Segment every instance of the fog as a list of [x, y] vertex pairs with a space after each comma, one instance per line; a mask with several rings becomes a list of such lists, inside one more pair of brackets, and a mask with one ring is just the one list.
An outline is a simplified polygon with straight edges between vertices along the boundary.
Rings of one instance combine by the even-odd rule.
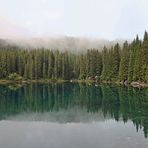
[[0, 44], [4, 43], [4, 45], [13, 45], [21, 47], [19, 48], [27, 49], [44, 48], [54, 50], [59, 49], [57, 50], [64, 51], [62, 50], [71, 51], [75, 51], [73, 52], [88, 50], [86, 49], [91, 49], [96, 48], [94, 49], [102, 50], [104, 46], [109, 47], [110, 47], [116, 43], [119, 42], [121, 46], [125, 40], [122, 40], [110, 41], [106, 39], [91, 38], [79, 37], [74, 37], [62, 36], [58, 36], [60, 37], [56, 37], [38, 38], [27, 38], [13, 39], [9, 39], [1, 40]]

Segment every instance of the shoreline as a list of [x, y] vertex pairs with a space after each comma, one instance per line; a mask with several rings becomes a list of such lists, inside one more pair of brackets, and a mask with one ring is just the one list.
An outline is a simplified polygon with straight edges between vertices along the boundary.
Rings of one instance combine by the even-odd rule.
[[37, 83], [61, 83], [68, 82], [68, 80], [59, 80], [61, 79], [57, 80], [41, 80], [43, 79], [37, 80], [22, 80], [18, 81], [16, 80], [10, 80], [2, 79], [1, 81], [0, 79], [0, 84], [24, 84]]
[[18, 81], [14, 80], [1, 79], [0, 82], [1, 86], [3, 83], [3, 85], [8, 84], [25, 84], [38, 83], [42, 83], [46, 84], [51, 83], [63, 83], [67, 82], [74, 83], [89, 83], [104, 84], [115, 84], [123, 86], [128, 86], [126, 87], [130, 86], [140, 88], [148, 88], [148, 83], [141, 82], [135, 81], [136, 82], [132, 82], [129, 84], [124, 84], [123, 82], [115, 81], [104, 81], [88, 80], [80, 80], [76, 79], [72, 80], [64, 80], [60, 79], [56, 80], [46, 80], [48, 79], [42, 80], [44, 79], [36, 80], [22, 80]]

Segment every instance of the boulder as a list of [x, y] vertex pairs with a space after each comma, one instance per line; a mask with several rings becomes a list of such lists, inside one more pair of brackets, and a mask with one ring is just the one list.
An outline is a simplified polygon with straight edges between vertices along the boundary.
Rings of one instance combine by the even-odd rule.
[[125, 80], [124, 83], [125, 86], [129, 85], [128, 84], [128, 80]]

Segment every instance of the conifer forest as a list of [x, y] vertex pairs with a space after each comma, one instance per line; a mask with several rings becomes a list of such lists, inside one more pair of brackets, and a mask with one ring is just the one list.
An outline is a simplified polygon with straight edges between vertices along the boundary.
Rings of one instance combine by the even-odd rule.
[[138, 36], [129, 44], [126, 40], [122, 47], [117, 43], [109, 49], [104, 46], [103, 50], [93, 49], [89, 49], [85, 51], [77, 53], [73, 53], [68, 51], [64, 51], [45, 49], [33, 49], [29, 50], [25, 49], [21, 49], [17, 47], [11, 47], [11, 46], [0, 48], [0, 79], [7, 79], [12, 78], [14, 74], [26, 80], [31, 79], [29, 80], [48, 79], [60, 79], [65, 80], [78, 79], [82, 80], [87, 79], [94, 79], [109, 81], [119, 81], [121, 82], [128, 81], [129, 83], [133, 81], [148, 82], [148, 33], [145, 32], [143, 40], [140, 40]]

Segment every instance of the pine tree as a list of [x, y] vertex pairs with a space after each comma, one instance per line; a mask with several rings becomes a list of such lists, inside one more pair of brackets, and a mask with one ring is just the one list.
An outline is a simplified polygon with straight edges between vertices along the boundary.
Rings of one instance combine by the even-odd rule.
[[88, 50], [87, 51], [86, 58], [87, 56], [86, 61], [86, 76], [89, 77], [90, 77], [91, 74], [90, 71], [91, 57], [91, 53], [90, 52], [92, 51]]
[[127, 41], [123, 44], [123, 48], [121, 52], [121, 58], [119, 70], [119, 79], [120, 81], [124, 81], [128, 79], [128, 71], [129, 57], [129, 51], [128, 42]]
[[43, 79], [47, 78], [46, 77], [46, 70], [45, 61], [43, 64]]
[[24, 70], [24, 74], [23, 76], [26, 80], [28, 77], [28, 66], [26, 62]]
[[106, 47], [104, 47], [102, 54], [102, 59], [103, 67], [101, 75], [101, 79], [103, 80], [107, 80], [107, 77], [108, 73], [107, 75], [109, 68], [109, 58], [108, 60], [109, 56], [108, 57], [109, 53]]
[[120, 58], [120, 47], [118, 43], [114, 46], [113, 59], [113, 74], [112, 78], [117, 80], [119, 72]]
[[81, 79], [85, 79], [86, 78], [86, 74], [85, 63], [85, 58], [83, 54], [80, 56], [80, 73], [79, 78]]
[[33, 61], [31, 56], [30, 54], [29, 59], [27, 65], [28, 74], [28, 78], [32, 80], [33, 78]]
[[38, 62], [37, 51], [33, 51], [35, 52], [34, 63], [34, 74], [35, 72], [34, 76], [37, 81], [38, 78], [38, 64], [37, 60]]
[[141, 75], [142, 71], [142, 50], [141, 41], [139, 39], [138, 34], [136, 38], [135, 49], [135, 58], [134, 56], [135, 60], [134, 64], [133, 67], [134, 65], [133, 77], [133, 81], [137, 81], [137, 80], [141, 81], [142, 79], [142, 73]]
[[96, 64], [96, 74], [95, 72], [96, 76], [98, 76], [100, 78], [102, 70], [102, 54], [98, 51], [96, 49], [96, 58], [95, 56]]
[[143, 45], [142, 50], [143, 48], [142, 52], [143, 50], [142, 55], [142, 77], [145, 82], [146, 80], [147, 74], [148, 60], [148, 33], [145, 31], [143, 42]]
[[6, 56], [5, 52], [3, 53], [1, 53], [0, 60], [0, 78], [5, 78], [7, 75], [7, 65]]
[[135, 38], [134, 40], [130, 46], [130, 50], [129, 54], [130, 52], [129, 59], [128, 72], [128, 82], [132, 82], [133, 80], [134, 70], [135, 56], [136, 50], [135, 52], [135, 47], [136, 43]]
[[59, 56], [59, 52], [58, 49], [55, 53], [55, 57], [54, 70], [54, 78], [57, 79], [58, 77], [58, 62], [59, 64], [58, 60]]
[[65, 54], [62, 54], [62, 79], [65, 79]]

